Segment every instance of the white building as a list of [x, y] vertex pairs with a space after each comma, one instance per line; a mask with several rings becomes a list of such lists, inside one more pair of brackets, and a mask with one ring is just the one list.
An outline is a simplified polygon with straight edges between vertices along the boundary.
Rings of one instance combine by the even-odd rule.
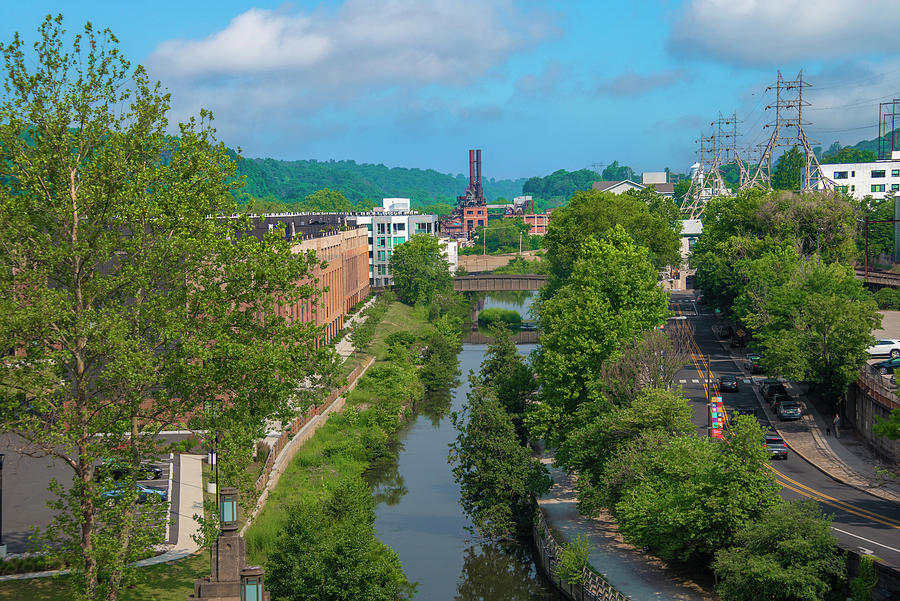
[[439, 237], [439, 243], [443, 253], [448, 262], [451, 275], [456, 275], [458, 268], [458, 242], [454, 237]]
[[368, 240], [370, 283], [372, 287], [385, 287], [393, 285], [390, 266], [393, 249], [405, 242], [411, 237], [418, 234], [437, 235], [437, 215], [423, 215], [410, 210], [410, 200], [406, 198], [383, 199], [382, 207], [377, 207], [370, 212], [356, 214], [349, 218], [355, 220], [358, 225], [365, 225], [368, 230]]
[[[869, 196], [875, 199], [883, 199], [889, 192], [900, 193], [900, 151], [894, 151], [891, 159], [865, 163], [823, 164], [821, 168], [823, 175], [834, 182], [837, 189], [859, 199]], [[819, 182], [817, 188], [824, 188], [823, 183]]]

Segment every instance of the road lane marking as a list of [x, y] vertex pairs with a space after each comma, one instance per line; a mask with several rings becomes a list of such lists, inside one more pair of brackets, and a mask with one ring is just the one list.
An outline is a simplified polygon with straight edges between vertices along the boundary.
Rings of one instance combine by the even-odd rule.
[[840, 501], [832, 499], [821, 493], [812, 494], [803, 489], [808, 488], [803, 485], [798, 485], [803, 488], [796, 487], [790, 484], [783, 482], [778, 482], [782, 487], [795, 492], [801, 495], [821, 503], [883, 525], [900, 530], [900, 525], [886, 521], [891, 518], [876, 517], [872, 517], [879, 514], [866, 515], [871, 513]]
[[869, 543], [883, 547], [887, 549], [895, 552], [900, 553], [900, 549], [897, 549], [883, 544], [860, 536], [837, 528], [832, 526], [831, 528], [836, 531], [846, 535], [854, 537]]
[[681, 379], [680, 378], [679, 383], [683, 384], [687, 383], [687, 380], [685, 379]]
[[697, 379], [692, 379], [692, 383], [697, 384], [699, 383], [699, 380]]

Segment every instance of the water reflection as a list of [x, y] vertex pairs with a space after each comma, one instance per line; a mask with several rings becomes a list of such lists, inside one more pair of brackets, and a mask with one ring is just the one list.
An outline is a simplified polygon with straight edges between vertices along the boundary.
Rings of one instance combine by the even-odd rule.
[[420, 415], [426, 417], [431, 423], [432, 427], [438, 428], [441, 422], [450, 412], [453, 397], [450, 388], [446, 388], [440, 390], [428, 392], [418, 406], [418, 411]]
[[363, 476], [373, 488], [373, 497], [376, 504], [384, 504], [395, 507], [408, 492], [403, 476], [400, 472], [396, 457], [396, 449], [389, 457], [376, 460]]
[[530, 548], [522, 545], [499, 543], [483, 543], [476, 546], [470, 546], [465, 550], [463, 567], [454, 601], [545, 601], [563, 599], [559, 594], [546, 588], [539, 583], [539, 576], [534, 565]]

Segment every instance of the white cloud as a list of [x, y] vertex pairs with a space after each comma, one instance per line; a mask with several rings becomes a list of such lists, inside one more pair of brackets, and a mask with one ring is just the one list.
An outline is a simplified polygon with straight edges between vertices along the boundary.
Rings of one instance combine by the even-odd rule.
[[[359, 114], [371, 113], [384, 96], [405, 99], [412, 107], [427, 88], [437, 86], [470, 87], [502, 66], [514, 53], [528, 49], [557, 34], [551, 18], [520, 10], [513, 0], [379, 0], [346, 0], [336, 11], [292, 12], [251, 9], [235, 17], [223, 30], [200, 40], [172, 40], [161, 43], [147, 61], [149, 71], [174, 93], [173, 119], [183, 119], [203, 106], [214, 110], [220, 134], [228, 142], [257, 134], [260, 128], [271, 128], [284, 137], [306, 136], [331, 129], [323, 124], [340, 119], [338, 113], [349, 106]], [[392, 105], [391, 110], [403, 111], [402, 103]], [[497, 118], [494, 110], [480, 117]], [[472, 99], [477, 107], [487, 104], [479, 99]]]
[[727, 63], [742, 65], [771, 65], [806, 59], [822, 59], [887, 53], [900, 49], [900, 39], [896, 34], [896, 25], [900, 19], [900, 3], [895, 0], [869, 0], [863, 3], [854, 3], [843, 0], [819, 0], [812, 2], [805, 0], [687, 0], [678, 13], [670, 34], [669, 47], [678, 54], [704, 57]]

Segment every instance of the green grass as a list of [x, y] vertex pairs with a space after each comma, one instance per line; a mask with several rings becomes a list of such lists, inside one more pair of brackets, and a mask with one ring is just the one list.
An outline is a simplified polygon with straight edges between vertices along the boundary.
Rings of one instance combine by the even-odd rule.
[[[131, 587], [120, 590], [120, 601], [184, 601], [193, 590], [193, 584], [196, 579], [209, 573], [209, 553], [206, 552], [178, 561], [145, 568], [139, 571], [140, 581]], [[62, 576], [54, 578], [46, 578], [0, 582], [0, 601], [18, 601], [24, 599], [31, 601], [68, 601], [70, 597], [68, 587], [68, 577]]]
[[386, 338], [392, 333], [400, 331], [410, 331], [419, 334], [427, 327], [427, 316], [422, 309], [411, 307], [395, 301], [389, 306], [377, 328], [375, 337], [370, 345], [369, 352], [374, 355], [380, 361], [385, 359], [387, 349]]

